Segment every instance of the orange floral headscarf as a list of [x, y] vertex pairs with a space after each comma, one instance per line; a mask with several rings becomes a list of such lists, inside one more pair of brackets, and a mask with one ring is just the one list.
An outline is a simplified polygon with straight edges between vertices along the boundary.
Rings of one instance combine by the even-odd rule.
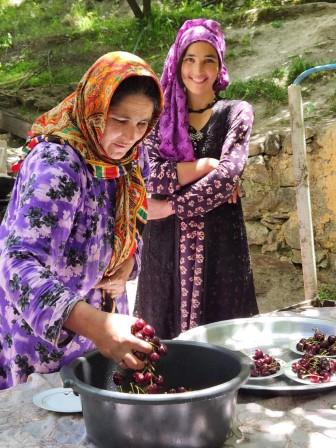
[[[106, 54], [97, 60], [84, 75], [74, 92], [54, 108], [38, 118], [34, 123], [30, 134], [31, 138], [27, 145], [29, 149], [35, 146], [41, 139], [61, 141], [70, 145], [81, 154], [92, 168], [95, 176], [107, 179], [115, 179], [117, 183], [116, 204], [116, 219], [112, 258], [104, 276], [112, 275], [121, 263], [134, 254], [141, 238], [142, 229], [147, 220], [147, 206], [145, 185], [138, 162], [139, 149], [137, 144], [121, 160], [112, 160], [108, 163], [104, 156], [105, 152], [100, 142], [103, 135], [112, 96], [122, 81], [131, 76], [149, 76], [155, 81], [159, 88], [161, 99], [160, 107], [162, 111], [163, 101], [160, 85], [156, 76], [149, 66], [140, 58], [130, 53], [118, 51]], [[150, 132], [159, 116], [154, 116], [144, 137]]]

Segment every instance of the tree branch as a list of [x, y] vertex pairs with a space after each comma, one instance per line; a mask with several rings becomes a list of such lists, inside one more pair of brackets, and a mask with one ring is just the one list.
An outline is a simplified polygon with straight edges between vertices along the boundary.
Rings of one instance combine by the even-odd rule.
[[134, 14], [136, 18], [143, 19], [144, 15], [139, 6], [136, 0], [127, 0], [128, 3]]

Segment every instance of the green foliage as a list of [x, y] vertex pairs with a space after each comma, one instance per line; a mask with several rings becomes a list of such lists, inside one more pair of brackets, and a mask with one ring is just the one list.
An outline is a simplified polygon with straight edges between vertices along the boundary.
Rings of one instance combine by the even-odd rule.
[[282, 27], [283, 25], [283, 23], [279, 20], [273, 20], [275, 21], [271, 22], [272, 27], [278, 29]]
[[287, 98], [287, 93], [286, 89], [278, 85], [271, 79], [262, 79], [252, 79], [245, 81], [236, 81], [231, 84], [225, 92], [225, 97], [231, 99], [235, 99], [254, 100], [261, 99], [266, 100], [272, 103], [282, 103], [286, 102]]
[[[153, 1], [151, 15], [145, 20], [137, 20], [132, 13], [121, 15], [118, 1], [69, 0], [24, 0], [15, 7], [11, 1], [0, 0], [0, 86], [12, 86], [16, 88], [23, 86], [34, 86], [69, 85], [77, 82], [92, 63], [101, 55], [109, 51], [122, 50], [137, 53], [150, 63], [157, 74], [161, 73], [166, 54], [175, 37], [177, 30], [185, 20], [198, 17], [214, 18], [223, 24], [229, 23], [235, 15], [244, 14], [247, 9], [258, 8], [263, 9], [304, 2], [285, 0], [278, 1], [262, 0], [223, 0], [216, 3], [212, 2], [206, 7], [202, 6], [203, 1]], [[233, 82], [224, 94], [228, 98], [239, 98], [255, 101], [261, 99], [269, 101], [269, 105], [286, 102], [287, 98], [287, 86], [303, 71], [318, 64], [298, 56], [284, 66], [274, 70], [270, 78], [254, 79]], [[252, 53], [254, 32], [247, 31], [237, 41], [230, 43], [227, 58], [235, 59]], [[277, 29], [282, 26], [282, 20], [273, 20], [270, 25]], [[336, 97], [331, 98], [331, 110], [336, 110]], [[313, 81], [324, 74], [317, 74], [309, 78]]]
[[2, 49], [6, 49], [11, 47], [12, 46], [13, 38], [12, 34], [9, 32], [5, 33], [4, 34], [4, 35], [0, 37], [0, 48]]
[[332, 113], [336, 116], [336, 90], [330, 98], [330, 109]]
[[332, 301], [336, 301], [336, 288], [334, 287], [328, 287], [324, 286], [320, 288], [318, 292], [319, 300], [323, 302], [323, 301], [327, 300]]
[[21, 84], [25, 80], [33, 74], [37, 67], [33, 62], [26, 61], [22, 60], [14, 61], [8, 63], [0, 64], [0, 87], [6, 87], [17, 86]]
[[[325, 65], [333, 63], [332, 61], [310, 61], [305, 59], [301, 56], [296, 56], [285, 65], [280, 68], [276, 68], [272, 73], [272, 78], [279, 84], [283, 86], [288, 86], [293, 83], [296, 78], [305, 71], [316, 66]], [[313, 82], [327, 76], [334, 76], [336, 73], [329, 71], [323, 71], [310, 74], [308, 78], [310, 82]]]
[[293, 81], [303, 72], [308, 69], [313, 67], [319, 64], [313, 63], [305, 59], [301, 56], [298, 56], [293, 59], [288, 67], [287, 72], [287, 81], [288, 85], [292, 84]]

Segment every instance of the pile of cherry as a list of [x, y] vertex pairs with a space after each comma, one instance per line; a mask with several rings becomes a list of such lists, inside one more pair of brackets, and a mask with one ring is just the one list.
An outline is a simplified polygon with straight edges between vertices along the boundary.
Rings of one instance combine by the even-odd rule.
[[336, 335], [326, 335], [318, 329], [315, 329], [312, 337], [306, 338], [302, 338], [296, 345], [296, 349], [301, 352], [314, 356], [312, 355], [336, 356]]
[[322, 356], [313, 356], [306, 353], [299, 361], [292, 363], [292, 371], [297, 374], [298, 378], [305, 379], [309, 379], [310, 382], [315, 383], [325, 383], [330, 381], [332, 375], [336, 374], [336, 361]]
[[253, 362], [253, 366], [251, 367], [250, 376], [253, 377], [264, 377], [275, 374], [280, 368], [280, 363], [274, 358], [268, 354], [266, 354], [260, 349], [256, 349], [254, 354], [252, 358]]
[[307, 379], [313, 383], [325, 383], [330, 381], [332, 375], [336, 374], [336, 362], [327, 356], [336, 356], [336, 335], [326, 335], [318, 329], [314, 329], [313, 337], [303, 338], [296, 344], [296, 349], [304, 354], [300, 360], [292, 364], [292, 371], [297, 374], [298, 378]]
[[115, 371], [113, 375], [114, 384], [119, 387], [120, 392], [139, 394], [175, 393], [182, 393], [190, 390], [182, 386], [175, 388], [166, 388], [164, 382], [164, 377], [156, 372], [157, 364], [163, 356], [167, 355], [167, 346], [161, 342], [159, 337], [155, 335], [155, 331], [153, 327], [145, 322], [143, 319], [139, 319], [131, 326], [131, 332], [138, 338], [146, 341], [152, 345], [153, 351], [148, 354], [141, 352], [133, 352], [137, 357], [145, 363], [145, 367], [140, 371], [135, 371], [130, 374], [131, 369]]

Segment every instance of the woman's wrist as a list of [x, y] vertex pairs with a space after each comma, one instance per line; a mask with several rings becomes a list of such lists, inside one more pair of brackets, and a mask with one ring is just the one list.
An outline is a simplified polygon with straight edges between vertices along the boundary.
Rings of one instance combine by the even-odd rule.
[[97, 333], [97, 329], [101, 328], [103, 324], [105, 319], [104, 312], [96, 309], [84, 301], [79, 301], [72, 309], [68, 317], [64, 323], [63, 327], [75, 333], [85, 337], [93, 341]]

